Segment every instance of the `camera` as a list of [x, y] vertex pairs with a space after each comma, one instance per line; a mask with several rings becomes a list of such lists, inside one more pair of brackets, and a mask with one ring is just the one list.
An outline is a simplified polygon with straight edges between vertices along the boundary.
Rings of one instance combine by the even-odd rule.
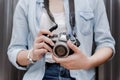
[[[80, 44], [80, 43], [78, 39], [76, 39], [76, 33], [74, 32], [75, 26], [75, 15], [74, 6], [71, 6], [74, 8], [70, 8], [70, 12], [69, 17], [70, 23], [71, 29], [70, 27], [71, 31], [70, 30], [69, 34], [67, 34], [64, 32], [57, 34], [52, 35], [54, 36], [50, 36], [45, 34], [45, 36], [49, 37], [55, 44], [54, 46], [51, 46], [48, 44], [53, 50], [53, 54], [58, 57], [63, 58], [61, 57], [66, 57], [74, 53], [72, 50], [72, 49], [69, 48], [67, 44], [67, 41], [70, 40], [74, 43], [73, 44], [77, 46], [78, 48]], [[48, 14], [49, 18], [54, 24], [55, 25], [52, 24], [51, 28], [48, 30], [51, 32], [57, 29], [58, 27], [58, 25], [55, 21], [54, 17], [50, 11], [49, 9], [49, 5], [47, 4], [46, 3], [48, 3], [49, 2], [45, 2], [45, 7], [44, 5], [44, 7], [46, 10]]]
[[73, 43], [75, 45], [78, 47], [80, 44], [78, 40], [72, 36], [72, 37], [64, 32], [62, 33], [57, 34], [59, 35], [55, 34], [53, 36], [49, 36], [49, 38], [56, 44], [54, 46], [50, 46], [53, 50], [53, 54], [58, 57], [63, 58], [61, 57], [66, 57], [72, 54], [73, 54], [73, 53], [72, 49], [69, 48], [67, 44], [67, 41], [70, 39]]

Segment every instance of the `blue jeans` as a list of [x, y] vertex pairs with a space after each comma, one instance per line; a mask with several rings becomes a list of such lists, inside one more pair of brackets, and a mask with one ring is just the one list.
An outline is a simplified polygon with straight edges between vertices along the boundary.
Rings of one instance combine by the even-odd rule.
[[69, 70], [68, 70], [63, 67], [59, 65], [61, 64], [53, 63], [46, 63], [46, 68], [45, 73], [43, 79], [44, 80], [75, 80], [75, 78], [72, 78], [70, 75], [70, 74]]

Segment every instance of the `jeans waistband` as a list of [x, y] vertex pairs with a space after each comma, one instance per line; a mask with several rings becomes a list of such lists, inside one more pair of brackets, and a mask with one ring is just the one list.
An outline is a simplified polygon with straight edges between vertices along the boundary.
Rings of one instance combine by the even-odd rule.
[[69, 70], [61, 66], [59, 65], [61, 64], [55, 63], [50, 63], [46, 62], [46, 67], [45, 74], [43, 80], [76, 80], [70, 76], [70, 74]]
[[45, 66], [48, 67], [50, 67], [54, 65], [59, 66], [61, 65], [58, 63], [50, 63], [46, 62]]

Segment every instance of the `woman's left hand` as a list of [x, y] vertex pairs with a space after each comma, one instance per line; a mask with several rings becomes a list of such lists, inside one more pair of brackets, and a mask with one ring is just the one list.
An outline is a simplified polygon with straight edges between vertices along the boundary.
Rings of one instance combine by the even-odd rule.
[[68, 56], [69, 57], [63, 58], [59, 58], [53, 55], [53, 59], [57, 62], [55, 63], [61, 63], [59, 64], [65, 68], [69, 69], [70, 70], [83, 69], [89, 69], [90, 67], [90, 57], [89, 57], [86, 55], [80, 50], [79, 49], [78, 47], [77, 47], [69, 40], [67, 43], [69, 47], [70, 48], [75, 52], [73, 54]]

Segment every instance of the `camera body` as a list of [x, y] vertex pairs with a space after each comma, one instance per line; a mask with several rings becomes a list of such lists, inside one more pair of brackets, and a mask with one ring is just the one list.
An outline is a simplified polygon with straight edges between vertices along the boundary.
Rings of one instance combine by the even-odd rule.
[[53, 49], [53, 54], [58, 57], [63, 58], [61, 57], [66, 57], [72, 54], [73, 54], [73, 53], [72, 49], [69, 48], [67, 44], [67, 41], [70, 39], [73, 43], [75, 45], [78, 47], [80, 45], [79, 41], [74, 38], [74, 36], [71, 40], [71, 36], [67, 34], [65, 32], [58, 34], [59, 35], [55, 34], [54, 35], [50, 37], [49, 35], [49, 37], [55, 44], [56, 45], [50, 47]]

